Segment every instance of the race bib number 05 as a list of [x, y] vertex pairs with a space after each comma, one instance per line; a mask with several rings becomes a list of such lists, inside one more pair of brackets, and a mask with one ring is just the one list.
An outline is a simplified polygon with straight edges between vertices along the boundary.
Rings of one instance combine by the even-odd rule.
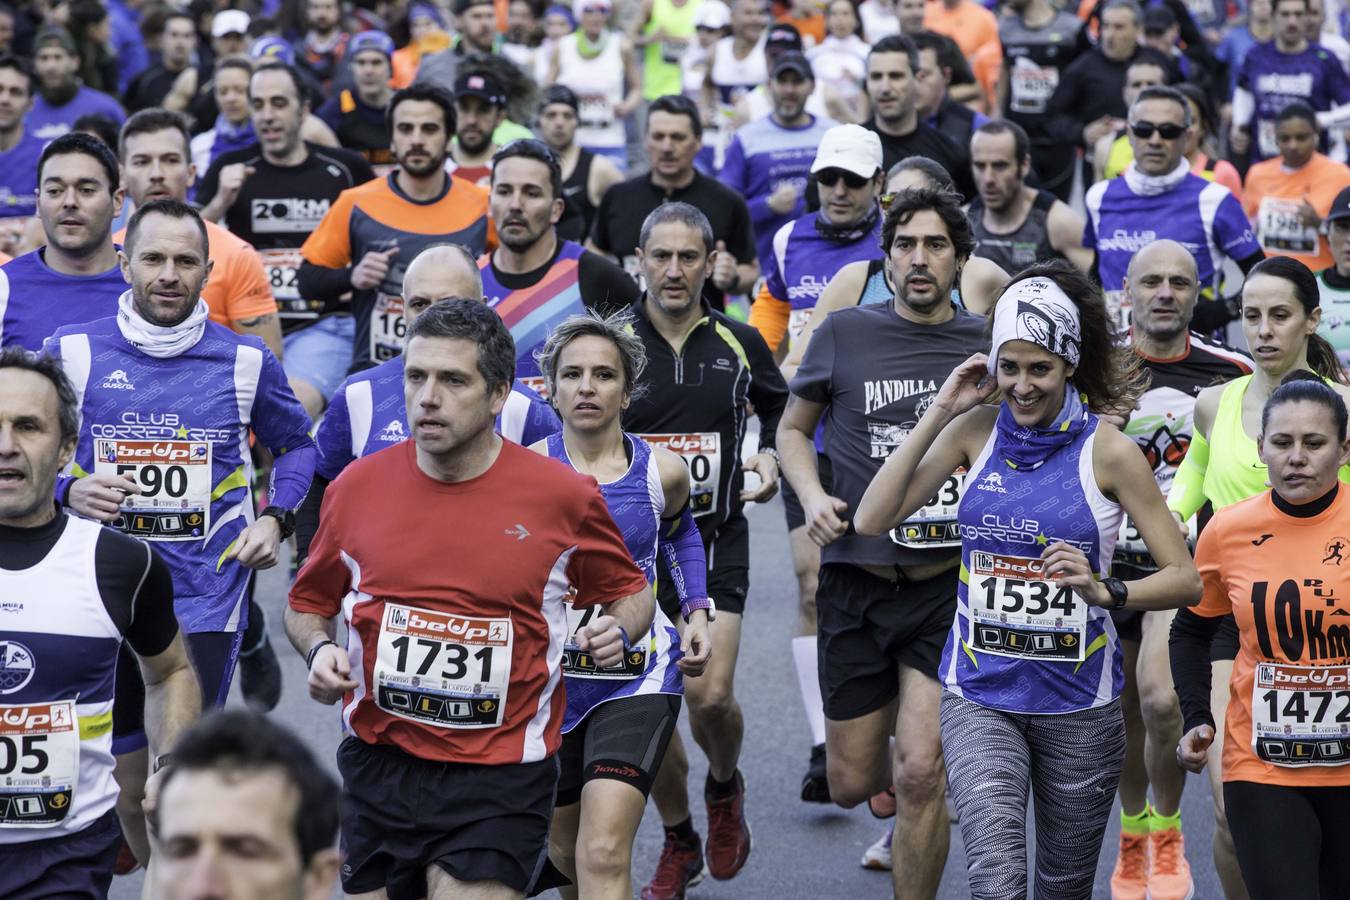
[[372, 360], [377, 363], [396, 357], [402, 352], [406, 335], [406, 322], [404, 316], [404, 305], [402, 297], [377, 292], [375, 305], [372, 311], [370, 323], [370, 355]]
[[392, 715], [441, 728], [492, 728], [502, 724], [511, 670], [513, 631], [511, 619], [468, 617], [388, 603], [382, 621], [373, 676], [377, 706]]
[[1002, 656], [1076, 662], [1083, 659], [1087, 612], [1086, 606], [1068, 586], [1044, 578], [1044, 563], [1041, 559], [999, 555], [975, 550], [971, 554], [970, 576], [967, 595], [970, 621], [969, 644], [978, 651]]
[[127, 496], [114, 526], [132, 535], [154, 541], [189, 541], [202, 539], [208, 533], [212, 487], [212, 456], [210, 443], [206, 441], [152, 441], [100, 438], [95, 440], [95, 474], [125, 476], [139, 484], [142, 492]]
[[946, 480], [936, 495], [907, 520], [892, 530], [891, 535], [894, 542], [905, 547], [916, 549], [959, 547], [961, 543], [958, 519], [959, 504], [965, 488], [967, 472], [963, 467]]
[[1256, 666], [1252, 702], [1252, 747], [1256, 756], [1266, 762], [1284, 767], [1335, 766], [1350, 763], [1350, 666], [1300, 666], [1261, 662]]
[[576, 632], [604, 612], [599, 605], [576, 608], [569, 601], [566, 605], [568, 628], [568, 638], [564, 650], [562, 669], [565, 675], [576, 678], [603, 679], [631, 679], [646, 673], [651, 646], [650, 631], [630, 648], [619, 663], [606, 667], [599, 666], [589, 652], [577, 647]]
[[679, 456], [685, 463], [689, 470], [691, 486], [690, 505], [693, 514], [696, 518], [714, 512], [718, 507], [721, 458], [720, 435], [716, 433], [690, 433], [686, 434], [645, 434], [639, 436], [653, 446], [664, 447]]
[[0, 827], [52, 827], [64, 820], [72, 807], [74, 790], [78, 782], [80, 746], [79, 727], [73, 702], [64, 702], [0, 706]]

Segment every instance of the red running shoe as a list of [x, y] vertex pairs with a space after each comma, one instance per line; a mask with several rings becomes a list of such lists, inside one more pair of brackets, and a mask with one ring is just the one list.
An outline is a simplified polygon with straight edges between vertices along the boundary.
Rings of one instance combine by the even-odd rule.
[[716, 880], [727, 880], [735, 877], [744, 866], [752, 849], [752, 835], [744, 812], [745, 786], [742, 774], [737, 770], [734, 775], [735, 793], [729, 797], [719, 799], [712, 796], [712, 782], [710, 776], [705, 783], [705, 800], [708, 816], [708, 835], [706, 845], [706, 855], [709, 871]]
[[642, 889], [641, 900], [684, 900], [687, 889], [701, 882], [705, 873], [704, 859], [699, 838], [696, 833], [691, 842], [682, 841], [667, 830], [665, 842], [657, 867], [649, 884]]

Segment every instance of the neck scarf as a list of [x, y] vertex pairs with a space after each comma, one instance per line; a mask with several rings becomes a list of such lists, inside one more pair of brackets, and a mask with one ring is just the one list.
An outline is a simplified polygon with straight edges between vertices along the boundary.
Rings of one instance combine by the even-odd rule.
[[1137, 196], [1156, 196], [1169, 192], [1178, 186], [1190, 172], [1190, 163], [1183, 157], [1172, 171], [1163, 175], [1146, 175], [1139, 171], [1136, 163], [1131, 163], [1124, 172], [1127, 186]]
[[1024, 426], [1017, 423], [1006, 398], [1000, 408], [995, 427], [995, 445], [993, 453], [1011, 468], [1018, 471], [1030, 471], [1039, 468], [1057, 452], [1075, 442], [1089, 424], [1089, 414], [1081, 396], [1070, 382], [1065, 385], [1064, 401], [1059, 413], [1049, 426]]
[[839, 243], [852, 243], [869, 236], [880, 216], [880, 208], [876, 205], [872, 205], [862, 220], [847, 225], [837, 226], [827, 221], [823, 212], [818, 212], [813, 223], [818, 234], [827, 240]]
[[218, 159], [221, 155], [250, 146], [257, 141], [256, 135], [250, 118], [246, 118], [241, 124], [231, 124], [221, 115], [217, 118], [214, 128], [214, 138], [211, 150], [211, 160]]
[[199, 299], [195, 308], [186, 319], [173, 326], [162, 326], [151, 323], [141, 316], [132, 299], [132, 291], [128, 290], [121, 295], [118, 302], [117, 325], [124, 339], [142, 353], [155, 358], [168, 358], [180, 355], [193, 347], [202, 338], [209, 315], [209, 307], [204, 300]]

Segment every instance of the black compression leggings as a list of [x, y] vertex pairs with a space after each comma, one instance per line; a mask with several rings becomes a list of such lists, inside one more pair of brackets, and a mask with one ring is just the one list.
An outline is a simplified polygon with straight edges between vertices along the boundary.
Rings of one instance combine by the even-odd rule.
[[1225, 808], [1242, 876], [1252, 900], [1287, 900], [1291, 898], [1338, 900], [1347, 896], [1350, 884], [1350, 786], [1320, 787], [1293, 787], [1234, 781], [1224, 783]]

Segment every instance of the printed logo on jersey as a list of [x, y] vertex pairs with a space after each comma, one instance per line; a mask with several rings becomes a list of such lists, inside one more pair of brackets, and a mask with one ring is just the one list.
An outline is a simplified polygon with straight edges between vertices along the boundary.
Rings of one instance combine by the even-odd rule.
[[1258, 547], [1263, 545], [1270, 539], [1274, 537], [1274, 535], [1270, 533], [1262, 533], [1259, 538], [1251, 541], [1252, 545]]
[[981, 480], [977, 486], [977, 490], [1002, 494], [1006, 494], [1007, 492], [1003, 485], [1003, 475], [997, 472], [988, 472]]
[[[1342, 660], [1350, 656], [1350, 624], [1327, 624], [1328, 608], [1332, 608], [1331, 616], [1343, 611], [1336, 607], [1334, 583], [1318, 578], [1289, 579], [1279, 583], [1260, 581], [1252, 584], [1251, 601], [1259, 655], [1268, 659], [1305, 660], [1309, 662], [1324, 660]], [[1343, 555], [1348, 551], [1344, 537], [1331, 540], [1328, 549], [1340, 543], [1339, 552]]]
[[100, 386], [105, 389], [118, 390], [135, 390], [135, 385], [129, 379], [124, 370], [118, 369], [110, 373], [103, 381]]
[[1350, 547], [1350, 540], [1340, 536], [1335, 536], [1324, 547], [1322, 565], [1333, 565], [1337, 567], [1341, 566]]
[[960, 528], [962, 537], [965, 541], [992, 541], [1038, 548], [1042, 549], [1052, 543], [1060, 541], [1079, 548], [1090, 557], [1094, 552], [1092, 541], [1079, 541], [1047, 535], [1038, 520], [1020, 516], [1006, 516], [989, 513], [982, 515], [979, 525], [962, 524]]
[[407, 436], [402, 421], [398, 419], [394, 419], [389, 422], [380, 433], [378, 438], [380, 441], [396, 443], [405, 440]]
[[12, 641], [0, 641], [0, 694], [9, 694], [19, 691], [29, 683], [36, 671], [36, 663], [33, 654], [25, 645]]
[[137, 440], [189, 440], [228, 443], [238, 439], [238, 430], [229, 428], [204, 428], [190, 427], [177, 413], [141, 413], [133, 411], [124, 411], [116, 422], [91, 423], [89, 427], [91, 436], [95, 438], [117, 438]]
[[1256, 93], [1263, 94], [1282, 94], [1307, 99], [1312, 95], [1314, 77], [1313, 73], [1265, 73], [1256, 78]]
[[884, 379], [864, 381], [865, 397], [864, 413], [869, 414], [883, 407], [921, 393], [936, 393], [937, 387], [934, 380], [916, 379]]
[[514, 537], [519, 541], [523, 541], [530, 536], [530, 532], [521, 524], [517, 523], [513, 527], [505, 529], [505, 534]]
[[801, 277], [796, 284], [789, 286], [787, 290], [789, 302], [800, 299], [809, 299], [813, 302], [819, 298], [829, 283], [829, 278], [817, 279], [816, 275], [806, 274]]
[[290, 198], [258, 198], [251, 201], [251, 226], [254, 233], [267, 233], [308, 234], [318, 227], [329, 209], [331, 203], [330, 199]]

